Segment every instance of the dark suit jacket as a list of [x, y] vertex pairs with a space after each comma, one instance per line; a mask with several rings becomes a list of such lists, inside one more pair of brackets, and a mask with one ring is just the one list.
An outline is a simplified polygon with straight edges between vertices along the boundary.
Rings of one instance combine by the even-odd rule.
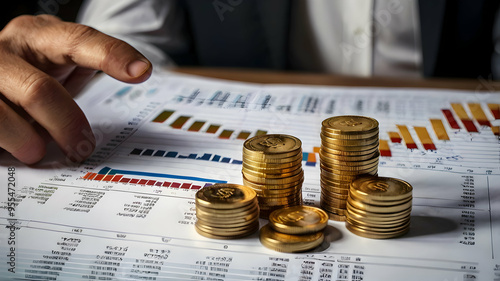
[[[211, 66], [267, 68], [276, 69], [290, 69], [288, 62], [288, 36], [291, 0], [215, 0], [207, 1], [190, 0], [182, 1], [187, 15], [192, 42], [190, 54], [168, 54], [180, 64], [190, 64]], [[471, 77], [476, 78], [480, 75], [487, 77], [491, 72], [491, 59], [493, 51], [492, 28], [500, 1], [496, 0], [419, 0], [419, 6], [423, 59], [423, 76]]]

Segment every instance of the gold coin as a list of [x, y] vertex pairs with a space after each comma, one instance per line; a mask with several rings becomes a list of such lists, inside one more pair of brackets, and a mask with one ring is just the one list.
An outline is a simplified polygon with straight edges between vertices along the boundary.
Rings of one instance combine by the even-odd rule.
[[401, 224], [394, 227], [380, 227], [368, 226], [360, 224], [358, 224], [355, 222], [351, 220], [346, 216], [346, 223], [347, 223], [359, 229], [368, 231], [373, 232], [380, 232], [378, 233], [391, 232], [398, 231], [406, 229], [410, 227], [410, 219], [405, 222]]
[[265, 158], [263, 159], [259, 158], [255, 159], [251, 157], [253, 156], [248, 156], [247, 154], [243, 153], [243, 162], [248, 164], [251, 165], [258, 166], [279, 165], [291, 165], [290, 163], [296, 164], [297, 162], [301, 163], [302, 161], [303, 155], [301, 150], [299, 150], [296, 155], [284, 158]]
[[348, 195], [346, 194], [339, 193], [334, 191], [332, 191], [329, 189], [322, 189], [321, 192], [327, 194], [327, 196], [331, 197], [331, 198], [343, 200], [347, 200]]
[[232, 223], [247, 222], [254, 219], [258, 214], [258, 208], [254, 208], [252, 213], [243, 213], [237, 216], [225, 216], [215, 215], [201, 211], [197, 210], [196, 215], [197, 218], [203, 220], [204, 222], [215, 223]]
[[335, 149], [330, 148], [322, 145], [320, 149], [321, 154], [325, 157], [329, 157], [333, 158], [335, 156], [344, 156], [353, 157], [358, 156], [371, 155], [379, 151], [378, 145], [374, 147], [364, 150], [365, 146], [362, 150], [357, 151], [355, 150], [350, 151]]
[[376, 135], [379, 135], [379, 131], [378, 129], [376, 130], [372, 130], [372, 131], [368, 133], [352, 134], [341, 134], [331, 133], [326, 130], [322, 130], [321, 133], [322, 134], [330, 138], [336, 139], [351, 140], [364, 139], [372, 137]]
[[367, 227], [377, 227], [386, 228], [397, 227], [407, 223], [410, 219], [409, 215], [400, 219], [392, 221], [373, 221], [368, 219], [364, 219], [364, 218], [359, 219], [354, 216], [348, 211], [346, 213], [346, 218], [351, 224], [356, 225]]
[[297, 181], [292, 182], [288, 183], [276, 184], [266, 184], [256, 183], [249, 181], [243, 176], [243, 181], [244, 185], [249, 187], [255, 190], [280, 190], [294, 187], [301, 186], [304, 180], [304, 178], [302, 178]]
[[320, 200], [320, 207], [327, 212], [334, 213], [340, 215], [344, 215], [344, 217], [346, 213], [346, 209], [344, 208], [338, 208], [328, 205], [328, 202], [326, 202], [321, 199]]
[[297, 165], [286, 167], [269, 168], [265, 167], [253, 166], [243, 162], [242, 166], [243, 168], [244, 169], [259, 173], [272, 174], [280, 174], [293, 172], [301, 167], [301, 162], [297, 162]]
[[337, 145], [325, 142], [326, 141], [321, 141], [321, 148], [325, 150], [330, 153], [335, 154], [335, 152], [333, 151], [352, 152], [359, 152], [357, 153], [363, 152], [363, 154], [366, 154], [366, 152], [374, 149], [378, 149], [379, 145], [379, 143], [378, 138], [377, 140], [369, 144], [362, 145], [358, 146], [347, 146]]
[[256, 195], [255, 191], [248, 187], [240, 185], [234, 184], [223, 184], [220, 183], [204, 187], [196, 193], [196, 204], [209, 208], [228, 209], [232, 209], [248, 205], [252, 201], [255, 199]]
[[339, 155], [327, 153], [320, 149], [319, 155], [321, 160], [333, 163], [333, 164], [345, 162], [351, 162], [364, 161], [376, 158], [379, 158], [380, 154], [378, 149], [377, 149], [372, 152], [368, 154], [356, 156], [349, 156]]
[[328, 216], [329, 214], [329, 219], [332, 220], [336, 221], [345, 222], [346, 220], [346, 216], [344, 215], [340, 215], [333, 213], [327, 212]]
[[379, 142], [379, 138], [378, 134], [375, 135], [368, 138], [357, 139], [351, 140], [340, 139], [332, 138], [322, 133], [320, 133], [320, 138], [323, 142], [337, 146], [360, 146], [369, 145], [376, 142]]
[[323, 163], [327, 165], [335, 165], [356, 166], [363, 166], [379, 162], [379, 153], [377, 152], [373, 153], [371, 157], [363, 160], [342, 160], [334, 158], [326, 157], [320, 152], [319, 154], [320, 162], [321, 163]]
[[195, 223], [195, 229], [199, 234], [208, 238], [215, 239], [220, 239], [225, 240], [242, 238], [250, 235], [254, 233], [259, 229], [258, 225], [253, 229], [251, 229], [246, 232], [236, 235], [217, 235], [207, 232], [204, 231], [198, 228]]
[[213, 227], [202, 224], [198, 220], [195, 224], [196, 227], [202, 231], [215, 235], [216, 235], [225, 236], [223, 235], [231, 236], [242, 235], [240, 234], [251, 232], [249, 231], [254, 231], [255, 227], [259, 228], [259, 221], [258, 219], [253, 222], [244, 226], [238, 227]]
[[281, 134], [271, 134], [267, 135], [256, 136], [251, 138], [245, 141], [243, 147], [243, 153], [249, 156], [253, 159], [278, 158], [284, 158], [293, 156], [297, 154], [301, 149], [302, 144], [300, 140], [293, 136]]
[[371, 169], [379, 164], [378, 160], [374, 162], [360, 166], [342, 165], [336, 165], [328, 163], [324, 161], [320, 161], [320, 167], [327, 170], [340, 171], [338, 172], [347, 171], [358, 171], [367, 170]]
[[276, 185], [284, 184], [301, 181], [304, 177], [303, 170], [301, 169], [298, 174], [288, 177], [278, 178], [272, 179], [257, 177], [251, 175], [245, 174], [243, 174], [243, 178], [248, 181], [259, 184], [263, 184]]
[[270, 226], [275, 230], [282, 233], [291, 234], [306, 234], [320, 231], [324, 229], [328, 222], [328, 215], [322, 210], [318, 208], [309, 206], [295, 206], [281, 209], [272, 212], [269, 217]]
[[411, 208], [398, 212], [390, 213], [376, 213], [358, 209], [352, 206], [348, 200], [347, 203], [346, 209], [350, 214], [366, 218], [371, 220], [382, 221], [398, 220], [411, 214]]
[[296, 175], [302, 172], [302, 170], [301, 166], [299, 166], [294, 170], [286, 173], [282, 173], [272, 174], [254, 171], [250, 169], [243, 167], [242, 169], [242, 173], [250, 180], [252, 180], [252, 178], [259, 178], [274, 179], [291, 177]]
[[310, 234], [301, 235], [287, 234], [278, 232], [272, 229], [269, 224], [261, 228], [259, 238], [262, 244], [263, 245], [268, 248], [280, 252], [285, 252], [289, 253], [304, 252], [315, 248], [321, 244], [324, 239], [324, 235], [322, 231]]
[[373, 175], [378, 173], [378, 165], [374, 165], [373, 167], [366, 169], [355, 171], [349, 171], [345, 170], [342, 171], [334, 169], [329, 169], [325, 167], [320, 164], [320, 174], [328, 178], [333, 179], [349, 180], [348, 176], [355, 176], [355, 178], [350, 178], [350, 180], [353, 180], [357, 178], [361, 175]]
[[[332, 188], [328, 186], [323, 186], [322, 184], [321, 188], [328, 192], [332, 193], [339, 194], [339, 196], [342, 196], [347, 197], [349, 192], [349, 190], [348, 189], [344, 189], [338, 188], [340, 189], [334, 188]], [[340, 198], [338, 199], [342, 199], [346, 200], [348, 198]]]
[[258, 218], [259, 218], [259, 214], [255, 213], [250, 217], [247, 218], [249, 219], [231, 220], [218, 220], [210, 219], [210, 217], [206, 217], [204, 218], [197, 216], [197, 220], [200, 225], [217, 228], [232, 228], [248, 226], [253, 225]]
[[355, 180], [351, 184], [350, 192], [356, 196], [356, 198], [361, 198], [365, 202], [369, 203], [383, 201], [397, 201], [404, 200], [412, 196], [412, 186], [405, 181], [399, 179], [384, 177], [368, 177]]
[[346, 223], [346, 228], [353, 233], [359, 236], [375, 239], [386, 239], [393, 238], [401, 236], [405, 234], [409, 231], [409, 227], [398, 231], [388, 232], [377, 232], [365, 230], [352, 225], [348, 223]]
[[196, 206], [196, 215], [200, 214], [202, 216], [210, 216], [214, 218], [223, 219], [227, 218], [228, 219], [245, 217], [251, 214], [258, 212], [258, 202], [256, 197], [255, 201], [248, 205], [240, 208], [232, 209], [214, 209], [208, 208], [201, 206]]
[[322, 125], [322, 131], [324, 131], [333, 134], [352, 135], [367, 134], [378, 130], [379, 125], [378, 121], [374, 119], [369, 117], [349, 115], [339, 116], [333, 117], [323, 120]]
[[412, 200], [411, 198], [407, 201], [403, 203], [395, 205], [388, 205], [384, 206], [374, 205], [369, 204], [358, 201], [352, 198], [350, 192], [350, 194], [347, 200], [351, 206], [352, 206], [357, 209], [362, 210], [373, 213], [395, 213], [405, 211], [412, 207]]

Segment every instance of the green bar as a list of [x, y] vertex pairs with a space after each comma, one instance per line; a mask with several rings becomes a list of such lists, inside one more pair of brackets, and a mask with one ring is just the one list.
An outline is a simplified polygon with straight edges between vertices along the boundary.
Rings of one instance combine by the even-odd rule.
[[168, 119], [174, 112], [175, 111], [171, 111], [165, 110], [157, 116], [152, 122], [161, 123], [162, 123]]

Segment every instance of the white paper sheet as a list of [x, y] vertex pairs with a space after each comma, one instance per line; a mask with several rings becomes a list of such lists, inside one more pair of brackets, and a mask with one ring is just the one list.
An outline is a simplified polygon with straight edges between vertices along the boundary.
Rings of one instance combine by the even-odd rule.
[[[51, 146], [46, 160], [34, 167], [26, 167], [6, 154], [1, 155], [0, 180], [3, 184], [0, 193], [0, 279], [55, 280], [427, 280], [500, 280], [500, 144], [494, 128], [500, 125], [497, 109], [500, 104], [500, 94], [436, 90], [297, 86], [293, 85], [261, 85], [206, 79], [170, 73], [156, 73], [149, 81], [140, 85], [127, 85], [105, 77], [98, 78], [77, 100], [91, 122], [99, 144], [93, 156], [81, 165], [69, 166], [57, 148]], [[255, 234], [239, 240], [214, 240], [197, 235], [193, 225], [195, 221], [194, 193], [204, 185], [219, 182], [241, 183], [242, 140], [259, 132], [292, 134], [303, 141], [305, 181], [302, 188], [305, 204], [318, 205], [320, 196], [318, 147], [321, 121], [331, 116], [348, 114], [363, 115], [375, 118], [380, 122], [380, 139], [387, 143], [380, 158], [379, 175], [404, 179], [412, 184], [414, 189], [410, 232], [401, 238], [381, 240], [363, 238], [350, 233], [341, 222], [330, 221], [326, 233], [326, 242], [315, 250], [300, 254], [278, 253], [263, 247]], [[440, 120], [449, 139], [443, 140], [442, 132], [434, 129], [430, 119]], [[462, 107], [469, 119], [464, 119], [456, 109], [457, 104]], [[414, 144], [401, 132], [401, 126], [407, 128]], [[389, 132], [397, 132], [402, 139], [390, 138]], [[427, 138], [418, 135], [416, 130], [428, 132]], [[445, 116], [451, 112], [455, 125]]]

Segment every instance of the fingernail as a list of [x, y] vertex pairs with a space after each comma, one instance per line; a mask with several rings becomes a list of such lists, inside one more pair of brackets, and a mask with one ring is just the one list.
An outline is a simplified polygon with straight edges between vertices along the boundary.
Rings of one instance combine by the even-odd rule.
[[148, 71], [150, 65], [148, 62], [141, 60], [136, 60], [128, 65], [127, 70], [128, 74], [132, 77], [139, 77]]

